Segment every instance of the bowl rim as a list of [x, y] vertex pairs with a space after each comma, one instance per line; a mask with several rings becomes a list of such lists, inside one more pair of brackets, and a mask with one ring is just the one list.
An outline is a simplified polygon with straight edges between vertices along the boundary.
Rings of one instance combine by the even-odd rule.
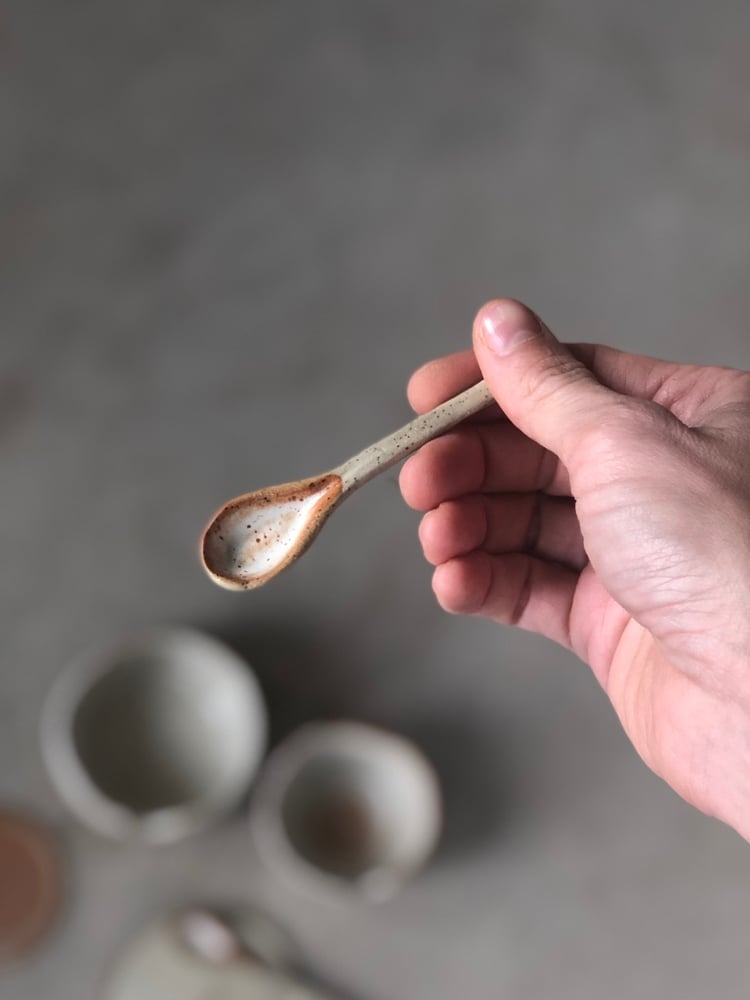
[[[121, 840], [133, 839], [153, 844], [170, 843], [205, 828], [240, 804], [259, 769], [266, 750], [268, 737], [268, 713], [259, 682], [249, 663], [233, 648], [209, 632], [186, 626], [163, 626], [150, 628], [109, 641], [84, 651], [63, 667], [49, 690], [42, 709], [39, 730], [42, 756], [52, 784], [60, 798], [80, 822], [102, 835]], [[73, 718], [85, 695], [102, 679], [131, 657], [157, 654], [167, 648], [181, 645], [199, 646], [217, 662], [232, 671], [245, 690], [248, 712], [246, 723], [256, 734], [253, 753], [247, 756], [244, 775], [220, 795], [201, 795], [190, 801], [139, 814], [110, 797], [95, 784], [77, 752], [73, 732]]]
[[[337, 897], [358, 895], [372, 902], [382, 902], [389, 898], [427, 862], [437, 847], [443, 829], [444, 805], [440, 783], [435, 767], [421, 749], [407, 737], [379, 726], [355, 720], [338, 719], [326, 721], [311, 721], [297, 728], [270, 752], [253, 794], [249, 814], [249, 826], [259, 854], [267, 867], [292, 885], [310, 894]], [[348, 879], [319, 867], [299, 853], [289, 840], [282, 817], [284, 797], [304, 765], [329, 749], [339, 749], [348, 746], [364, 751], [363, 758], [371, 751], [386, 746], [406, 757], [425, 788], [428, 814], [425, 826], [428, 832], [420, 851], [407, 862], [366, 873], [360, 879]]]

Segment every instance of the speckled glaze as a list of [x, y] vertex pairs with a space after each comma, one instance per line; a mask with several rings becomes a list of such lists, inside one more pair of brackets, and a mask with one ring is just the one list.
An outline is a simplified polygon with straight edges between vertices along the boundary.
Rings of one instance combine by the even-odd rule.
[[424, 444], [451, 429], [464, 420], [489, 406], [494, 400], [486, 382], [482, 381], [430, 411], [419, 416], [398, 430], [366, 448], [334, 470], [341, 477], [344, 495], [348, 495], [417, 450]]
[[208, 575], [220, 586], [234, 590], [251, 589], [262, 585], [292, 564], [310, 545], [331, 513], [347, 496], [430, 441], [491, 404], [493, 398], [486, 384], [482, 381], [363, 450], [333, 470], [316, 477], [269, 487], [235, 498], [223, 506], [214, 516], [203, 534], [201, 545], [201, 558]]
[[274, 486], [235, 498], [220, 509], [204, 532], [201, 548], [203, 565], [214, 581], [228, 590], [252, 589], [265, 583], [297, 559], [311, 543], [332, 510], [341, 499], [343, 490], [341, 478], [335, 472], [312, 478]]

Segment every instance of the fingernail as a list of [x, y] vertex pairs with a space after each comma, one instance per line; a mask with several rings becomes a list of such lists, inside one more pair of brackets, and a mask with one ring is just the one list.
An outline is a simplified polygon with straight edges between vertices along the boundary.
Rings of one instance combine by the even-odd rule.
[[538, 334], [541, 330], [539, 320], [528, 310], [516, 302], [493, 302], [484, 307], [481, 312], [479, 325], [482, 338], [490, 351], [504, 357]]

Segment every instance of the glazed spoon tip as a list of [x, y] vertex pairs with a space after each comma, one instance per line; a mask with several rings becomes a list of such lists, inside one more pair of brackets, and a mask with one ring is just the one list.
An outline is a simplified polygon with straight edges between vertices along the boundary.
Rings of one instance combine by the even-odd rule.
[[297, 559], [312, 542], [342, 494], [342, 481], [336, 473], [328, 473], [321, 476], [266, 488], [233, 499], [218, 510], [207, 526], [201, 539], [200, 554], [203, 566], [213, 581], [228, 590], [249, 590], [262, 585]]

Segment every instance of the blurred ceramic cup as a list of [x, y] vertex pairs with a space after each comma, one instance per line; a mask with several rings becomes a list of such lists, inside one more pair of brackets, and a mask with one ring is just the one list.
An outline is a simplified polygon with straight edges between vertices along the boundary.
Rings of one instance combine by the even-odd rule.
[[172, 842], [210, 825], [239, 804], [255, 775], [266, 746], [267, 716], [259, 686], [247, 663], [233, 651], [209, 635], [188, 629], [167, 629], [150, 632], [79, 660], [60, 675], [47, 698], [41, 725], [42, 751], [51, 779], [63, 801], [83, 823], [101, 834], [156, 844]]
[[438, 781], [431, 765], [414, 745], [399, 736], [356, 722], [308, 723], [271, 752], [253, 796], [250, 820], [255, 842], [269, 869], [309, 890], [350, 889], [373, 901], [385, 900], [424, 865], [437, 843], [441, 829], [442, 807]]

